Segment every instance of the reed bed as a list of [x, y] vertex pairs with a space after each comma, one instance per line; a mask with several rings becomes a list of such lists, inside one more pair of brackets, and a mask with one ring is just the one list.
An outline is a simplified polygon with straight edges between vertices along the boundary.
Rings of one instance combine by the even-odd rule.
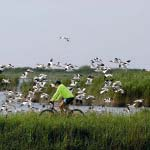
[[[117, 81], [118, 80], [122, 82], [122, 85], [125, 92], [124, 94], [116, 93], [110, 90], [109, 92], [104, 94], [100, 94], [100, 91], [104, 84], [105, 79], [102, 73], [97, 73], [95, 72], [87, 66], [84, 66], [79, 69], [72, 72], [66, 72], [63, 70], [50, 70], [38, 69], [34, 69], [34, 73], [31, 73], [31, 75], [29, 75], [29, 78], [33, 79], [33, 77], [40, 74], [41, 73], [47, 74], [50, 82], [54, 81], [57, 79], [62, 80], [62, 81], [65, 85], [69, 86], [70, 82], [70, 80], [73, 76], [75, 73], [79, 73], [83, 75], [78, 85], [78, 87], [82, 87], [80, 88], [86, 87], [86, 90], [87, 94], [94, 95], [96, 100], [92, 102], [98, 105], [102, 104], [103, 103], [103, 99], [107, 97], [112, 97], [113, 101], [112, 106], [124, 106], [128, 103], [132, 104], [135, 99], [144, 99], [144, 106], [145, 106], [149, 107], [150, 105], [150, 76], [150, 72], [142, 70], [134, 69], [125, 70], [119, 69], [112, 69], [109, 73], [113, 73], [113, 81]], [[19, 77], [27, 68], [15, 68], [17, 69], [12, 69], [4, 71], [0, 76], [0, 81], [5, 77], [11, 79], [12, 83], [9, 85], [9, 89], [16, 89]], [[32, 80], [31, 82], [22, 84], [21, 88], [24, 95], [28, 94], [29, 89], [32, 90], [33, 82]], [[86, 78], [88, 74], [94, 75], [94, 79], [92, 85], [88, 86], [85, 85], [86, 79]], [[48, 83], [46, 87], [42, 91], [47, 93], [51, 96], [50, 97], [53, 95], [54, 91], [48, 84], [50, 83]], [[4, 89], [4, 85], [0, 84], [0, 89]]]
[[39, 115], [35, 113], [30, 113], [11, 115], [6, 118], [3, 116], [0, 117], [0, 149], [7, 150], [25, 150], [29, 149], [46, 150], [50, 149], [53, 150], [81, 150], [85, 149], [90, 150], [105, 150], [109, 149], [113, 150], [122, 150], [126, 149], [131, 150], [150, 150], [150, 111], [144, 111], [131, 115], [117, 115], [105, 114], [101, 115], [91, 114], [84, 116], [73, 117], [61, 116], [54, 116], [50, 117], [46, 116], [39, 117]]

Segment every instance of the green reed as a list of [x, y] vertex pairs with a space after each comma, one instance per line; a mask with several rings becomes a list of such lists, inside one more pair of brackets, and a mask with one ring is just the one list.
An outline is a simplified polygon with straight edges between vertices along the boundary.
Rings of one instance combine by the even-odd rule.
[[9, 116], [6, 118], [3, 116], [0, 117], [0, 149], [6, 150], [11, 149], [19, 150], [30, 149], [40, 149], [44, 150], [51, 149], [65, 150], [67, 149], [71, 150], [80, 149], [98, 150], [103, 149], [115, 149], [119, 150], [126, 149], [139, 150], [144, 149], [148, 150], [150, 143], [150, 111], [144, 111], [131, 115], [115, 115], [107, 114], [101, 115], [91, 114], [84, 116], [77, 117], [57, 116], [53, 116], [49, 117], [47, 116], [43, 116], [39, 117], [39, 115], [34, 113], [29, 113], [13, 115]]

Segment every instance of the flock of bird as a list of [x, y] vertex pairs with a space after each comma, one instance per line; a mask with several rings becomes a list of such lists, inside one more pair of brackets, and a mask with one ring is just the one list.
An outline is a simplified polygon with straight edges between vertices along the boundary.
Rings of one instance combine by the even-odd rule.
[[[111, 68], [105, 65], [102, 61], [102, 60], [97, 57], [98, 58], [95, 58], [91, 60], [91, 65], [90, 63], [91, 68], [95, 69], [96, 72], [100, 72], [103, 73], [105, 81], [104, 82], [104, 86], [101, 88], [100, 93], [101, 94], [107, 93], [107, 92], [111, 90], [115, 92], [115, 93], [120, 92], [122, 94], [124, 94], [124, 90], [122, 89], [122, 85], [121, 81], [114, 81], [113, 83], [113, 74], [109, 73], [111, 70]], [[109, 61], [112, 62], [118, 63], [122, 63], [124, 62], [117, 58], [115, 58], [114, 61]], [[121, 61], [115, 61], [118, 60], [119, 60]]]
[[91, 100], [95, 99], [95, 96], [91, 95], [89, 95], [85, 92], [86, 90], [86, 86], [88, 86], [92, 84], [93, 80], [94, 77], [90, 75], [89, 74], [86, 78], [86, 80], [84, 84], [85, 87], [81, 88], [82, 87], [78, 87], [80, 86], [80, 82], [83, 75], [78, 74], [74, 74], [73, 78], [71, 79], [70, 84], [68, 88], [73, 92], [74, 92], [76, 96], [75, 95], [76, 104], [83, 104], [83, 100], [87, 100], [91, 99]]
[[7, 64], [9, 65], [0, 65], [0, 73], [1, 73], [6, 69], [10, 69], [15, 67], [11, 64]]
[[73, 71], [74, 69], [78, 69], [78, 66], [76, 65], [74, 65], [70, 63], [62, 63], [58, 61], [59, 62], [54, 63], [53, 58], [51, 58], [49, 62], [45, 65], [46, 64], [36, 64], [36, 68], [41, 69], [62, 69], [69, 72], [69, 71]]
[[[26, 106], [32, 110], [35, 108], [32, 106], [33, 102], [34, 97], [35, 99], [35, 94], [41, 92], [40, 98], [43, 99], [48, 99], [49, 97], [49, 95], [47, 94], [42, 92], [42, 90], [45, 86], [48, 81], [47, 79], [47, 75], [43, 74], [39, 74], [39, 75], [34, 77], [33, 80], [34, 83], [32, 89], [28, 91], [28, 93], [26, 97], [25, 98], [21, 92], [13, 91], [7, 91], [7, 90], [5, 91], [6, 101], [3, 103], [0, 111], [7, 112], [7, 111], [11, 111], [12, 110], [13, 112], [15, 108], [15, 112], [18, 111], [23, 111], [23, 109], [16, 109], [15, 105], [18, 105], [18, 108], [22, 108], [22, 106]], [[23, 73], [21, 74], [20, 79], [21, 80], [25, 81], [25, 83], [28, 78], [29, 73], [32, 73], [33, 71], [28, 69]], [[13, 106], [13, 110], [12, 108]]]
[[[49, 84], [50, 81], [48, 79], [46, 74], [38, 74], [40, 75], [34, 77], [33, 80], [34, 84], [31, 90], [28, 91], [28, 95], [25, 97], [22, 96], [24, 95], [20, 92], [6, 91], [5, 93], [6, 97], [6, 101], [2, 104], [1, 111], [6, 110], [4, 111], [8, 111], [8, 106], [9, 106], [14, 103], [21, 102], [19, 107], [27, 105], [28, 107], [32, 109], [32, 102], [36, 94], [36, 93], [40, 93], [40, 98], [43, 100], [48, 100], [50, 96], [46, 93], [42, 92], [45, 87], [46, 84]], [[124, 94], [124, 90], [121, 81], [115, 81], [113, 78], [113, 74], [109, 73], [111, 72], [111, 68], [105, 65], [101, 59], [97, 57], [95, 58], [90, 60], [90, 64], [89, 66], [96, 72], [100, 72], [103, 74], [104, 78], [104, 83], [99, 92], [102, 96], [103, 93], [103, 95], [110, 91], [117, 93]], [[91, 85], [93, 84], [94, 76], [90, 74], [86, 78], [86, 80], [81, 89], [80, 84], [80, 82], [83, 75], [79, 74], [74, 74], [74, 75], [70, 81], [70, 85], [68, 87], [74, 94], [75, 92], [75, 98], [76, 104], [78, 104], [82, 105], [84, 100], [85, 101], [93, 101], [95, 98], [95, 96], [91, 94], [91, 95], [87, 94], [86, 91], [86, 87]], [[53, 58], [51, 58], [47, 65], [41, 64], [37, 64], [36, 68], [45, 69], [63, 69], [68, 72], [68, 71], [72, 71], [78, 68], [78, 66], [67, 63], [64, 64], [60, 62], [54, 63]], [[115, 59], [109, 62], [117, 64], [119, 68], [127, 69], [127, 67], [131, 61], [132, 60], [123, 61], [119, 58], [115, 58]], [[20, 75], [20, 79], [24, 82], [28, 79], [29, 74], [34, 72], [33, 71], [32, 69], [28, 69]], [[124, 111], [130, 112], [131, 108], [135, 107], [137, 103], [143, 103], [143, 99], [141, 100], [137, 100], [133, 102], [135, 103], [131, 105], [129, 104], [127, 105], [127, 109]], [[1, 72], [5, 70], [6, 69], [14, 68], [14, 66], [10, 64], [6, 65], [0, 65], [0, 70]], [[112, 98], [108, 97], [103, 100], [104, 104], [110, 104], [113, 100]], [[2, 79], [1, 83], [4, 84], [10, 84], [11, 81], [8, 79]], [[60, 37], [60, 39], [64, 39], [68, 42], [70, 41], [69, 38], [64, 37]], [[53, 87], [55, 85], [51, 84], [52, 88]], [[90, 109], [92, 108], [91, 106]]]

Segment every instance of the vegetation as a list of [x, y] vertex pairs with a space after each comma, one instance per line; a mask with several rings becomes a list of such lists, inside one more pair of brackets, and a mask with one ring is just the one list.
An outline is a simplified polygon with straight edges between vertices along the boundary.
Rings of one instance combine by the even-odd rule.
[[8, 84], [2, 83], [2, 79], [7, 79], [8, 77], [6, 75], [2, 74], [0, 74], [0, 91], [9, 90], [16, 90], [17, 84], [18, 86], [18, 77], [13, 76], [15, 77], [12, 78], [11, 76], [9, 76], [10, 84]]
[[[80, 82], [78, 83], [78, 87], [86, 87], [86, 90], [87, 94], [94, 95], [96, 100], [92, 102], [98, 105], [103, 103], [103, 99], [107, 97], [112, 97], [113, 101], [112, 105], [115, 106], [124, 106], [128, 103], [132, 104], [135, 99], [144, 99], [144, 105], [146, 106], [150, 106], [150, 72], [142, 70], [130, 69], [128, 70], [114, 69], [108, 72], [113, 74], [113, 81], [117, 81], [118, 80], [122, 82], [122, 85], [125, 92], [124, 94], [116, 93], [112, 91], [109, 92], [104, 94], [100, 94], [100, 90], [104, 85], [104, 77], [102, 73], [98, 73], [91, 69], [87, 66], [84, 66], [80, 68], [79, 69], [72, 72], [66, 72], [63, 70], [50, 70], [38, 69], [34, 69], [34, 73], [30, 74], [29, 78], [33, 79], [33, 77], [38, 75], [41, 73], [47, 74], [49, 82], [43, 90], [43, 91], [47, 93], [51, 96], [53, 94], [54, 90], [55, 89], [50, 88], [49, 83], [56, 80], [57, 79], [62, 80], [63, 83], [69, 86], [70, 82], [70, 80], [73, 76], [74, 74], [78, 73], [82, 74], [82, 76]], [[8, 78], [12, 81], [10, 85], [4, 85], [0, 84], [0, 90], [6, 89], [7, 87], [12, 90], [12, 89], [16, 89], [18, 82], [18, 80], [20, 76], [27, 68], [15, 68], [17, 69], [12, 69], [6, 70], [1, 74], [0, 75], [0, 83], [3, 77]], [[33, 80], [30, 81], [30, 82], [22, 84], [21, 88], [24, 95], [28, 95], [27, 94], [30, 88], [31, 90], [33, 85]], [[90, 74], [94, 76], [93, 84], [89, 86], [85, 86], [86, 77]]]
[[13, 115], [6, 118], [4, 116], [0, 116], [0, 148], [4, 150], [14, 149], [16, 150], [37, 149], [48, 150], [46, 149], [57, 150], [83, 150], [81, 149], [94, 150], [108, 149], [121, 150], [125, 149], [132, 150], [149, 150], [150, 140], [150, 111], [143, 111], [130, 116], [124, 115], [112, 115], [108, 114], [102, 115], [91, 114], [84, 117], [83, 116], [77, 117], [56, 116], [46, 117], [45, 116], [39, 117], [38, 114], [30, 113]]

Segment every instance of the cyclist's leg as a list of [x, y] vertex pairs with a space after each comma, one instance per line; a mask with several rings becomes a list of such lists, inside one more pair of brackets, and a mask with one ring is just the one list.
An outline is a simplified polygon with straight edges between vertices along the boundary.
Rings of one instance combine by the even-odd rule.
[[68, 111], [69, 111], [69, 104], [65, 103], [64, 99], [63, 101], [60, 102], [59, 107], [61, 111], [61, 112]]
[[62, 113], [64, 110], [64, 101], [62, 100], [59, 104], [59, 108]]
[[74, 98], [67, 98], [63, 100], [63, 108], [67, 111], [69, 112], [70, 111], [69, 107], [69, 103], [70, 104], [73, 102]]
[[67, 111], [71, 110], [69, 108], [69, 104], [64, 103], [64, 109]]

